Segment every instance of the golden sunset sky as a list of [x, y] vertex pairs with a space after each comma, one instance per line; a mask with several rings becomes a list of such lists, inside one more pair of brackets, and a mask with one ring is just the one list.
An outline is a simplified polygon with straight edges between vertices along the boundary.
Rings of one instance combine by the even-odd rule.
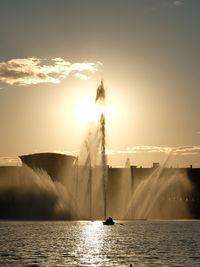
[[[103, 78], [107, 93], [107, 101], [110, 111], [107, 121], [107, 145], [108, 163], [113, 166], [124, 165], [128, 156], [132, 165], [150, 166], [154, 161], [162, 163], [170, 156], [168, 165], [183, 167], [189, 166], [200, 167], [200, 110], [199, 106], [200, 96], [199, 84], [200, 76], [200, 31], [199, 0], [58, 0], [20, 0], [16, 1], [2, 0], [0, 4], [0, 165], [15, 164], [17, 155], [39, 152], [47, 152], [78, 153], [88, 129], [88, 119], [83, 120], [94, 111], [89, 102], [94, 97], [97, 85]], [[80, 108], [85, 115], [81, 116]]]

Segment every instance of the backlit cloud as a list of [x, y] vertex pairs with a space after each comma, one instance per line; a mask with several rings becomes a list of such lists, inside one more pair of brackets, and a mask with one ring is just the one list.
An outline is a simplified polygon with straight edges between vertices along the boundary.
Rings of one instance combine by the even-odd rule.
[[[48, 59], [43, 59], [32, 57], [30, 58], [12, 59], [6, 62], [0, 62], [0, 81], [11, 85], [15, 84], [20, 85], [26, 85], [42, 83], [60, 83], [64, 79], [70, 74], [73, 73], [77, 77], [83, 80], [88, 80], [88, 74], [94, 73], [98, 71], [99, 66], [102, 64], [90, 62], [72, 63], [61, 58]], [[85, 73], [79, 73], [83, 71]]]
[[127, 150], [129, 151], [142, 152], [157, 153], [159, 152], [164, 153], [168, 153], [172, 150], [171, 149], [170, 147], [152, 146], [136, 146], [134, 147], [128, 147]]
[[132, 154], [136, 153], [136, 151], [128, 150], [114, 150], [108, 149], [107, 151], [106, 149], [106, 154], [110, 155], [125, 154]]
[[107, 154], [114, 154], [112, 155], [119, 154], [126, 154], [145, 153], [161, 153], [175, 155], [200, 155], [200, 146], [183, 146], [177, 147], [151, 146], [136, 146], [132, 147], [128, 147], [127, 149], [123, 150], [107, 150]]
[[8, 166], [6, 165], [11, 166], [20, 166], [21, 164], [21, 160], [17, 157], [0, 157], [0, 166]]
[[174, 150], [172, 151], [174, 155], [195, 155], [200, 154], [200, 147], [198, 146], [185, 146], [181, 147], [174, 148]]
[[173, 2], [175, 6], [180, 6], [184, 5], [184, 1], [182, 0], [177, 0]]
[[79, 73], [75, 73], [74, 76], [79, 78], [83, 80], [88, 80], [88, 76], [84, 75], [86, 74]]
[[172, 6], [177, 6], [175, 7], [182, 6], [185, 4], [185, 0], [156, 0], [158, 1], [154, 1], [153, 3], [149, 1], [149, 5], [151, 6], [150, 9], [154, 11], [157, 10], [168, 8]]

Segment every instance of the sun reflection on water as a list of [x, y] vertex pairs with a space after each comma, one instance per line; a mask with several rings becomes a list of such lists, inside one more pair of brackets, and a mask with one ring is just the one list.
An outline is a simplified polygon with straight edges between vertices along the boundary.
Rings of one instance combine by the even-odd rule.
[[91, 266], [102, 266], [104, 260], [104, 255], [103, 250], [105, 241], [105, 237], [106, 233], [104, 228], [103, 230], [103, 227], [102, 222], [98, 221], [93, 221], [95, 222], [89, 222], [85, 223], [85, 225], [81, 227], [81, 233], [78, 240], [77, 241], [76, 256], [79, 257], [79, 260]]

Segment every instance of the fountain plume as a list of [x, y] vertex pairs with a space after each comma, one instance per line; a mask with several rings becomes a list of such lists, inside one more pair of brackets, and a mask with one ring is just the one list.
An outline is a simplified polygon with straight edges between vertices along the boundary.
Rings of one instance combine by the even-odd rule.
[[[107, 166], [105, 150], [106, 140], [105, 127], [106, 129], [106, 120], [105, 115], [102, 111], [100, 118], [100, 127], [101, 143], [100, 152], [101, 150], [101, 155], [102, 173], [102, 181], [104, 200], [104, 218], [106, 218], [107, 200], [106, 195], [107, 189], [106, 191], [107, 177]], [[106, 93], [103, 82], [103, 80], [101, 80], [101, 84], [97, 87], [96, 97], [95, 102], [101, 106], [103, 106], [105, 105]]]
[[[195, 189], [189, 180], [187, 170], [167, 168], [167, 163], [171, 154], [169, 154], [167, 159], [162, 167], [144, 169], [131, 166], [129, 158], [126, 162], [125, 168], [107, 168], [106, 147], [106, 117], [104, 110], [106, 99], [106, 91], [104, 87], [103, 80], [97, 88], [94, 101], [98, 106], [101, 111], [97, 120], [90, 123], [88, 132], [79, 155], [71, 164], [64, 163], [58, 154], [53, 160], [48, 159], [48, 164], [42, 161], [43, 156], [39, 155], [40, 160], [36, 161], [37, 155], [29, 155], [28, 157], [34, 165], [28, 164], [32, 169], [24, 165], [12, 171], [2, 169], [0, 173], [0, 218], [35, 219], [106, 219], [107, 214], [115, 219], [169, 219], [192, 218], [193, 214], [189, 212], [192, 208], [200, 214], [198, 206], [199, 204], [199, 193]], [[23, 162], [26, 162], [24, 156], [21, 156]], [[56, 168], [56, 158], [59, 164]]]
[[100, 84], [97, 88], [95, 102], [97, 103], [99, 102], [101, 104], [105, 104], [106, 94], [106, 92], [104, 86], [103, 80], [102, 79]]

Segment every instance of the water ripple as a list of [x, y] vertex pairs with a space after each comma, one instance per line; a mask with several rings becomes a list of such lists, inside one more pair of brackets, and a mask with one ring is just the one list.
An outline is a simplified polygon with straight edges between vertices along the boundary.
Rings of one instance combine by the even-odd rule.
[[119, 223], [113, 226], [103, 226], [101, 222], [24, 222], [0, 221], [0, 266], [106, 266], [129, 266], [131, 262], [135, 266], [200, 266], [200, 260], [199, 253], [200, 249], [200, 221], [139, 221]]

